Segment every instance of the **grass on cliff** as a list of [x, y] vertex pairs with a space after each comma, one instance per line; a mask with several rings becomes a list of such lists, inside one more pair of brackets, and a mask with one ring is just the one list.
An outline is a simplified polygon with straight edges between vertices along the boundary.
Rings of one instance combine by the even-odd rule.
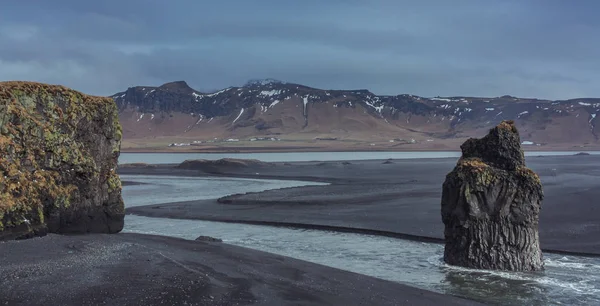
[[81, 120], [103, 120], [102, 124], [114, 124], [113, 135], [105, 135], [117, 139], [114, 151], [118, 151], [122, 134], [121, 128], [118, 122], [116, 106], [111, 98], [89, 96], [65, 87], [29, 82], [0, 82], [0, 231], [26, 222], [35, 225], [44, 223], [44, 214], [49, 206], [64, 207], [69, 205], [73, 197], [78, 195], [78, 186], [72, 183], [78, 179], [90, 179], [97, 178], [107, 183], [110, 190], [120, 188], [120, 182], [115, 169], [102, 174], [90, 153], [82, 144], [72, 141]]

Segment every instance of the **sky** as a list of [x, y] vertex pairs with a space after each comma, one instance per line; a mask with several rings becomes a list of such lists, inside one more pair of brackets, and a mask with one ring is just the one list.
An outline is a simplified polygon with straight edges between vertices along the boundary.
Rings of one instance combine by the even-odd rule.
[[367, 89], [381, 95], [412, 94], [429, 97], [440, 96], [497, 96], [506, 95], [558, 99], [600, 96], [600, 19], [596, 17], [600, 8], [600, 1], [522, 0], [374, 0], [370, 1], [348, 0], [219, 0], [111, 0], [93, 1], [71, 0], [5, 0], [0, 11], [0, 80], [25, 80], [64, 85], [93, 95], [111, 95], [137, 85], [157, 86], [170, 81], [184, 80], [195, 89], [208, 92], [231, 86], [240, 86], [250, 79], [272, 78], [324, 89]]

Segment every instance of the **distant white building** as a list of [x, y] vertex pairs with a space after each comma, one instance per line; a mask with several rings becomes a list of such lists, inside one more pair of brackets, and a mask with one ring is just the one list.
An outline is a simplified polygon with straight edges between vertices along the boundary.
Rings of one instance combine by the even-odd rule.
[[168, 146], [171, 147], [176, 147], [189, 146], [192, 144], [188, 143], [172, 143]]

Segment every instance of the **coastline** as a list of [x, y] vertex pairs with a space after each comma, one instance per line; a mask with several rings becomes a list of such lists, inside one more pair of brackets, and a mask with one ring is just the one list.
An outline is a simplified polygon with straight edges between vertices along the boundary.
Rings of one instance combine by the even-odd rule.
[[[50, 235], [38, 238], [0, 243], [0, 260], [4, 263], [0, 267], [0, 301], [8, 305], [96, 305], [100, 304], [123, 305], [300, 305], [484, 305], [477, 302], [415, 288], [401, 284], [291, 258], [218, 242], [187, 240], [162, 236], [121, 233], [112, 235], [102, 234], [92, 234], [75, 236]], [[60, 278], [60, 290], [56, 290], [55, 283]]]
[[[354, 152], [360, 153], [369, 152], [455, 152], [460, 153], [460, 148], [426, 148], [428, 147], [404, 148], [399, 149], [391, 147], [371, 148], [367, 147], [363, 148], [342, 148], [322, 147], [300, 148], [294, 148], [284, 147], [280, 148], [274, 147], [241, 147], [229, 148], [225, 147], [211, 148], [167, 147], [156, 147], [152, 148], [122, 148], [120, 153], [171, 153], [175, 154], [180, 153], [204, 153], [208, 154], [253, 153], [298, 153], [315, 152], [326, 153], [345, 152], [343, 153]], [[565, 152], [600, 151], [600, 146], [591, 147], [558, 146], [560, 147], [537, 147], [527, 148], [524, 152]]]
[[[190, 170], [173, 169], [173, 165], [162, 165], [149, 168], [120, 168], [120, 174], [171, 175], [183, 174], [187, 176], [228, 177], [263, 179], [285, 179], [326, 182], [331, 185], [298, 187], [227, 196], [217, 200], [203, 200], [135, 207], [126, 209], [126, 213], [145, 216], [202, 220], [345, 231], [440, 243], [443, 239], [443, 228], [439, 215], [439, 202], [444, 175], [451, 170], [456, 162], [455, 158], [436, 159], [394, 160], [388, 165], [385, 160], [353, 161], [347, 164], [339, 162], [310, 162], [274, 163], [270, 166], [248, 167], [233, 169], [220, 169], [216, 174]], [[540, 221], [540, 237], [543, 249], [547, 252], [588, 256], [600, 256], [600, 246], [596, 243], [600, 228], [596, 221], [600, 216], [593, 206], [594, 198], [600, 197], [600, 180], [594, 180], [594, 173], [600, 173], [600, 156], [549, 156], [543, 157], [528, 157], [527, 164], [540, 174], [546, 195]], [[571, 205], [566, 213], [565, 204]]]
[[[111, 235], [94, 234], [75, 236], [52, 235], [26, 240], [0, 242], [0, 285], [7, 290], [0, 291], [0, 301], [8, 301], [10, 305], [41, 305], [54, 302], [66, 305], [91, 305], [103, 303], [127, 305], [170, 303], [187, 303], [191, 305], [298, 305], [403, 305], [482, 305], [477, 302], [290, 258], [208, 240], [196, 241], [153, 235], [120, 233]], [[330, 184], [319, 186], [293, 187], [226, 196], [219, 199], [160, 204], [127, 208], [125, 213], [152, 217], [189, 219], [358, 233], [433, 243], [443, 243], [443, 232], [439, 212], [439, 195], [445, 174], [454, 167], [457, 158], [431, 158], [423, 159], [365, 160], [316, 162], [281, 162], [253, 164], [241, 167], [214, 167], [207, 171], [176, 168], [176, 164], [124, 166], [118, 169], [119, 174], [220, 177], [314, 181]], [[600, 156], [529, 156], [526, 163], [542, 177], [546, 196], [539, 225], [543, 250], [567, 255], [600, 256], [596, 238], [600, 230], [596, 220], [600, 217], [593, 206], [600, 193]], [[55, 282], [57, 277], [62, 280], [61, 290], [44, 285]], [[140, 183], [130, 179], [123, 181], [126, 186]]]

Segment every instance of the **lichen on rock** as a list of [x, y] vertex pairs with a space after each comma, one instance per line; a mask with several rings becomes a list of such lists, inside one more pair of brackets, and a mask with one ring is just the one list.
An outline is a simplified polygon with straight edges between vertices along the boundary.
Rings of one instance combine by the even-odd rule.
[[445, 228], [445, 242], [444, 261], [449, 264], [472, 268], [483, 269], [521, 271], [543, 270], [542, 252], [540, 248], [538, 230], [539, 214], [543, 198], [542, 184], [537, 174], [526, 166], [519, 135], [513, 121], [503, 121], [484, 137], [480, 139], [471, 138], [461, 145], [462, 155], [454, 169], [446, 177], [443, 187], [441, 204], [442, 218]]
[[50, 232], [61, 233], [100, 232], [112, 233], [120, 231], [123, 226], [124, 209], [119, 178], [116, 173], [117, 160], [120, 153], [121, 132], [116, 105], [111, 98], [89, 96], [65, 87], [31, 82], [0, 82], [0, 240], [25, 238]]

